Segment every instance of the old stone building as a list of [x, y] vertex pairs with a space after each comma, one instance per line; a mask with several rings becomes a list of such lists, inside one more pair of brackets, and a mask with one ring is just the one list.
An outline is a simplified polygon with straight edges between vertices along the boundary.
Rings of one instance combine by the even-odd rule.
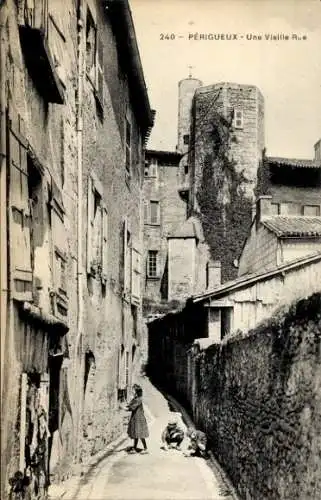
[[[180, 157], [175, 180], [168, 168], [163, 174], [164, 189], [161, 202], [171, 207], [172, 212], [182, 206], [182, 200], [186, 205], [186, 218], [178, 220], [176, 226], [163, 228], [163, 222], [160, 217], [157, 229], [145, 226], [145, 251], [151, 250], [152, 235], [163, 233], [161, 263], [156, 280], [151, 284], [147, 259], [145, 296], [149, 297], [149, 288], [158, 286], [157, 279], [161, 281], [163, 297], [170, 301], [182, 301], [192, 294], [201, 292], [237, 275], [236, 260], [239, 256], [251, 223], [258, 168], [261, 161], [264, 144], [264, 100], [262, 94], [255, 86], [230, 83], [223, 83], [205, 86], [198, 79], [190, 77], [178, 83], [178, 129], [176, 150]], [[145, 202], [150, 204], [151, 182], [145, 178]], [[157, 258], [154, 247], [151, 259]], [[156, 211], [157, 195], [153, 204]]]
[[255, 215], [239, 259], [238, 275], [267, 270], [300, 257], [306, 256], [321, 249], [321, 162], [317, 159], [311, 160], [268, 157], [264, 155], [258, 173], [258, 179], [256, 191], [258, 195], [255, 207]]
[[237, 272], [234, 263], [241, 249], [240, 245], [247, 234], [251, 220], [251, 210], [256, 182], [256, 177], [264, 146], [264, 98], [256, 86], [231, 83], [222, 83], [198, 88], [194, 95], [190, 117], [191, 121], [189, 154], [188, 158], [189, 182], [188, 205], [190, 214], [196, 213], [202, 225], [205, 239], [209, 246], [212, 259], [221, 261], [223, 281], [234, 278]]
[[183, 223], [186, 219], [186, 204], [180, 198], [178, 192], [179, 185], [178, 180], [178, 168], [181, 154], [173, 152], [147, 150], [145, 154], [144, 193], [144, 260], [146, 264], [144, 299], [146, 307], [156, 305], [168, 298], [168, 244], [167, 239], [175, 227]]
[[[123, 414], [120, 407], [140, 365], [142, 302], [141, 297], [143, 238], [142, 186], [144, 174], [144, 147], [153, 121], [131, 15], [127, 0], [104, 2], [96, 0], [55, 2], [45, 0], [34, 2], [8, 0], [1, 8], [1, 249], [4, 271], [1, 275], [1, 382], [2, 409], [1, 430], [1, 498], [6, 498], [12, 483], [29, 489], [33, 495], [39, 486], [45, 491], [50, 474], [67, 475], [73, 463], [84, 462], [123, 430]], [[18, 473], [30, 484], [24, 487]]]

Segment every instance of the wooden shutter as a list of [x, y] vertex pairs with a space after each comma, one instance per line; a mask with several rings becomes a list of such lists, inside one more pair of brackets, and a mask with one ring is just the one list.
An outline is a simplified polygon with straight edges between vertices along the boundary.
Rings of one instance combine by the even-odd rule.
[[54, 275], [53, 283], [55, 291], [57, 292], [66, 294], [67, 290], [67, 285], [65, 277], [67, 261], [67, 236], [64, 221], [64, 208], [61, 190], [58, 187], [53, 178], [51, 181], [51, 198], [50, 202], [51, 210], [51, 219], [52, 241], [53, 248], [52, 248], [54, 260]]
[[96, 97], [98, 100], [101, 107], [102, 109], [103, 105], [103, 85], [104, 81], [103, 64], [103, 49], [104, 51], [102, 39], [98, 31], [97, 32], [97, 40], [96, 69], [97, 72], [96, 77]]
[[127, 234], [128, 226], [127, 219], [124, 219], [123, 223], [122, 232], [122, 245], [123, 249], [122, 256], [123, 279], [123, 291], [125, 292], [127, 280], [127, 271], [128, 273], [127, 266]]
[[92, 237], [93, 233], [94, 215], [94, 191], [93, 180], [91, 176], [88, 177], [87, 200], [87, 274], [91, 274], [91, 270], [93, 257], [92, 248]]
[[10, 264], [12, 280], [12, 297], [18, 300], [32, 300], [32, 274], [30, 229], [31, 217], [29, 202], [28, 183], [27, 150], [28, 144], [24, 136], [24, 123], [22, 119], [12, 107], [9, 114], [9, 174], [10, 178], [9, 185], [10, 221], [9, 226], [10, 236]]
[[145, 199], [144, 204], [144, 223], [147, 224], [149, 223], [149, 206], [147, 201]]
[[103, 283], [106, 283], [108, 274], [108, 216], [107, 209], [103, 206], [102, 213], [102, 273], [101, 277]]
[[141, 294], [141, 254], [138, 249], [138, 245], [135, 243], [133, 243], [131, 263], [131, 271], [132, 275], [131, 280], [131, 292], [132, 302], [136, 304], [140, 304]]
[[118, 367], [118, 388], [123, 391], [126, 387], [125, 372], [125, 351], [123, 345], [122, 345], [119, 350]]

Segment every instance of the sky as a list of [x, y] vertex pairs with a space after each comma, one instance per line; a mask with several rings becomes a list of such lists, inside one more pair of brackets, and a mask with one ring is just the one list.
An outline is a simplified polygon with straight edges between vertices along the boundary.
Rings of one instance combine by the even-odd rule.
[[[148, 146], [153, 149], [176, 150], [177, 135], [178, 81], [189, 76], [189, 66], [192, 66], [192, 76], [201, 80], [206, 85], [221, 82], [230, 82], [257, 85], [265, 97], [265, 141], [268, 155], [301, 158], [312, 158], [314, 154], [314, 145], [321, 136], [321, 0], [129, 0], [131, 8], [151, 107], [156, 110], [156, 119]], [[208, 34], [237, 36], [234, 40], [211, 40], [199, 39]], [[267, 40], [269, 34], [279, 36], [279, 40]], [[255, 40], [254, 35], [263, 38]]]

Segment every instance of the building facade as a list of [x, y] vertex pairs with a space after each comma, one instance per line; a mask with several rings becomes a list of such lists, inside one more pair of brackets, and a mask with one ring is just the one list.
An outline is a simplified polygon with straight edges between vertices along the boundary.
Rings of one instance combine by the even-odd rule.
[[263, 271], [321, 250], [321, 165], [320, 160], [305, 160], [269, 157], [264, 157], [258, 172], [257, 194], [261, 194], [257, 199], [254, 219], [239, 260], [238, 272], [239, 276], [249, 273]]
[[142, 324], [142, 287], [144, 146], [153, 121], [128, 2], [68, 1], [59, 4], [49, 1], [30, 2], [9, 0], [1, 9], [1, 227], [1, 251], [6, 272], [2, 274], [1, 325], [1, 353], [5, 352], [1, 365], [2, 423], [1, 427], [2, 471], [1, 497], [6, 498], [11, 485], [18, 484], [19, 473], [28, 479], [31, 496], [40, 485], [45, 492], [51, 474], [66, 475], [74, 463], [84, 462], [123, 430], [123, 415], [120, 406], [139, 367]]
[[144, 293], [146, 307], [155, 305], [168, 298], [168, 244], [167, 239], [175, 227], [183, 223], [186, 219], [186, 204], [179, 196], [178, 192], [179, 184], [178, 171], [181, 155], [175, 152], [157, 151], [147, 150], [145, 154], [144, 193], [144, 259], [146, 266]]

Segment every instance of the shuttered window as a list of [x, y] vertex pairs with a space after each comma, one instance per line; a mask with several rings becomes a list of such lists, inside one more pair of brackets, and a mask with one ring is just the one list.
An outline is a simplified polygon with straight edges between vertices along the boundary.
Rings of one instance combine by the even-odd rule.
[[103, 63], [103, 44], [102, 39], [99, 33], [97, 35], [97, 41], [96, 64], [96, 97], [101, 107], [102, 110], [103, 107], [103, 84], [104, 80]]
[[62, 193], [54, 179], [52, 177], [51, 184], [51, 194], [50, 198], [51, 218], [52, 251], [53, 257], [53, 287], [55, 291], [55, 314], [66, 316], [68, 307], [67, 298], [68, 278], [67, 274], [68, 256], [68, 252], [67, 235], [64, 220], [65, 211], [63, 202]]
[[106, 207], [103, 201], [103, 186], [93, 173], [88, 177], [87, 210], [87, 273], [95, 277], [100, 277], [103, 284], [107, 282], [108, 268], [108, 215]]
[[30, 226], [31, 218], [29, 201], [28, 186], [27, 143], [25, 136], [24, 123], [21, 117], [12, 106], [11, 106], [8, 120], [9, 149], [8, 153], [9, 159], [9, 193], [10, 213], [9, 220], [10, 242], [10, 264], [12, 280], [12, 297], [18, 300], [32, 300], [32, 272]]
[[132, 250], [131, 267], [131, 275], [132, 273], [131, 282], [132, 286], [131, 287], [131, 297], [134, 304], [140, 303], [141, 297], [141, 255], [138, 244], [134, 242]]

